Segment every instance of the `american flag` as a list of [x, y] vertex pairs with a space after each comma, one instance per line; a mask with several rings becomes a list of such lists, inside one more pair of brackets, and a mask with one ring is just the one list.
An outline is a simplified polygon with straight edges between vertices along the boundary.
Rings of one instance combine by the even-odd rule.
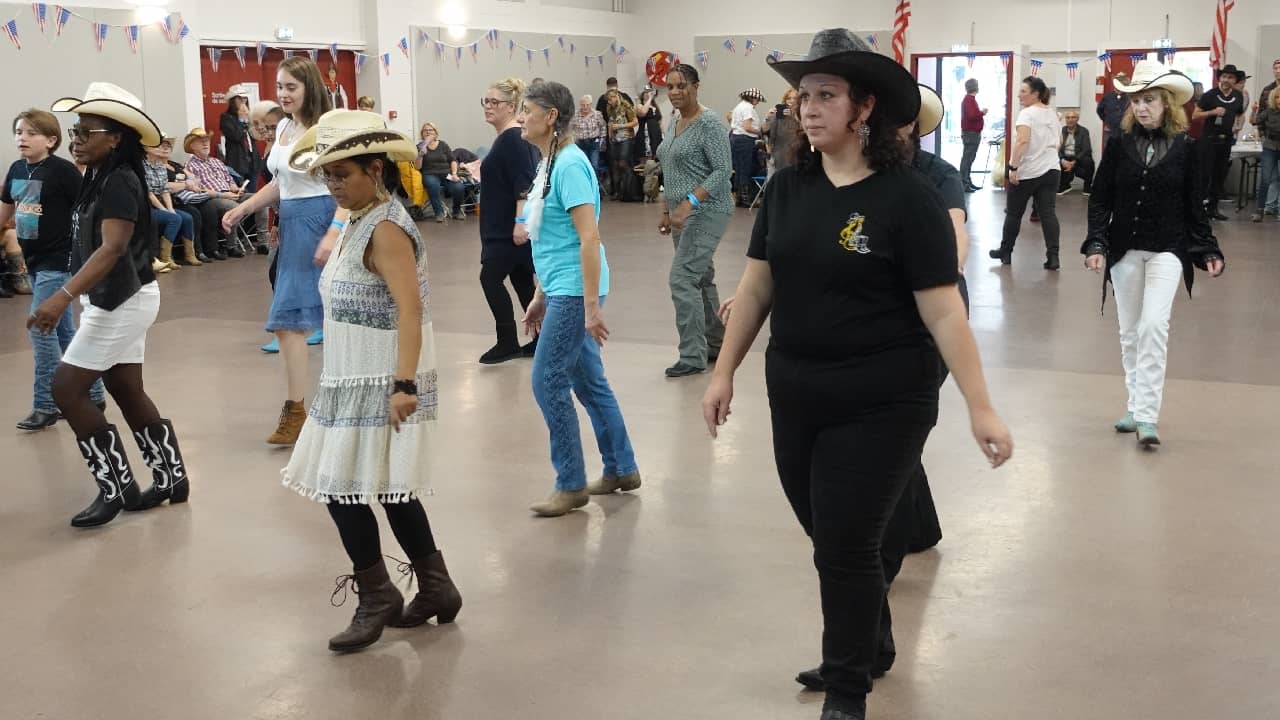
[[339, 54], [338, 43], [331, 43], [328, 48], [332, 61], [335, 62], [338, 60]]
[[407, 58], [409, 58], [409, 45], [408, 41], [406, 37], [401, 37], [397, 44], [403, 55]]
[[355, 72], [357, 75], [361, 73], [369, 55], [362, 53], [355, 53]]
[[900, 0], [895, 10], [892, 39], [892, 45], [895, 61], [901, 64], [905, 64], [906, 35], [911, 15], [909, 0]]
[[178, 23], [177, 38], [179, 41], [186, 38], [190, 33], [190, 27], [180, 18]]
[[383, 53], [381, 56], [381, 63], [384, 70], [384, 74], [389, 76], [390, 72], [391, 57], [389, 53]]
[[213, 48], [207, 48], [207, 54], [210, 61], [210, 67], [215, 73], [218, 72], [221, 57], [223, 52], [221, 49]]
[[470, 46], [473, 62], [478, 62], [478, 57], [479, 47], [478, 40]]
[[71, 11], [60, 6], [55, 6], [55, 14], [56, 36], [60, 36], [63, 28], [67, 23], [72, 15]]
[[265, 42], [259, 42], [257, 45], [257, 61], [260, 67], [266, 58], [269, 48]]
[[1228, 18], [1229, 11], [1234, 8], [1235, 0], [1218, 0], [1215, 15], [1211, 46], [1210, 67], [1216, 70], [1221, 69], [1226, 50]]
[[541, 50], [547, 65], [550, 66], [551, 64], [551, 52], [549, 47], [548, 47]]
[[125, 31], [128, 43], [133, 53], [136, 54], [138, 49], [139, 33], [139, 28], [136, 24], [125, 27]]
[[1030, 72], [1032, 76], [1038, 76], [1040, 70], [1043, 65], [1043, 61], [1035, 59], [1031, 59], [1030, 62]]
[[744, 56], [749, 56], [756, 46], [755, 41], [751, 38], [746, 38], [744, 42]]
[[242, 71], [246, 66], [246, 48], [243, 46], [238, 46], [233, 50], [238, 63]]
[[1130, 55], [1130, 59], [1135, 65], [1139, 62], [1146, 59], [1146, 54], [1142, 53], [1135, 53]]
[[47, 18], [47, 4], [43, 3], [33, 3], [32, 7], [39, 27], [42, 33], [45, 31], [46, 20]]
[[21, 45], [18, 28], [15, 20], [10, 20], [2, 26], [4, 32], [14, 44], [17, 49], [21, 50]]
[[95, 40], [97, 47], [100, 52], [103, 48], [109, 27], [106, 23], [96, 22], [93, 25]]
[[1107, 74], [1111, 74], [1112, 65], [1111, 61], [1112, 57], [1110, 52], [1106, 52], [1104, 51], [1097, 56], [1099, 61], [1104, 65]]
[[1079, 63], [1074, 61], [1066, 63], [1066, 67], [1069, 78], [1074, 80], [1077, 76], [1079, 65]]
[[976, 53], [969, 53], [966, 55], [967, 63], [967, 67], [972, 68], [976, 60]]
[[309, 57], [312, 61], [314, 63], [318, 61], [318, 49], [314, 48], [310, 48], [306, 50]]
[[732, 38], [727, 38], [723, 43], [723, 47], [728, 51], [736, 54], [736, 48], [734, 42]]

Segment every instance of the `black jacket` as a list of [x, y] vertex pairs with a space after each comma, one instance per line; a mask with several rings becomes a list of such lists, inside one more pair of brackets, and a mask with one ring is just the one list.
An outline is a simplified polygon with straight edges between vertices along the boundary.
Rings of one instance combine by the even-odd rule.
[[[1075, 144], [1075, 155], [1073, 159], [1078, 160], [1085, 160], [1092, 161], [1091, 137], [1087, 128], [1077, 125], [1076, 129]], [[1065, 159], [1066, 140], [1070, 132], [1069, 128], [1064, 125], [1062, 129], [1059, 149], [1060, 159]]]
[[1109, 140], [1094, 179], [1088, 214], [1088, 233], [1080, 251], [1087, 256], [1100, 253], [1107, 255], [1107, 273], [1104, 286], [1110, 281], [1110, 269], [1130, 250], [1175, 253], [1183, 263], [1184, 282], [1189, 294], [1193, 284], [1195, 267], [1207, 270], [1207, 260], [1223, 257], [1204, 208], [1205, 187], [1200, 178], [1199, 158], [1194, 141], [1183, 132], [1172, 139], [1166, 156], [1152, 167], [1146, 167], [1138, 155], [1135, 130]]
[[220, 129], [224, 139], [224, 163], [238, 174], [242, 180], [248, 180], [256, 186], [257, 177], [263, 168], [264, 163], [256, 143], [249, 134], [247, 127], [237, 116], [224, 112], [220, 118]]

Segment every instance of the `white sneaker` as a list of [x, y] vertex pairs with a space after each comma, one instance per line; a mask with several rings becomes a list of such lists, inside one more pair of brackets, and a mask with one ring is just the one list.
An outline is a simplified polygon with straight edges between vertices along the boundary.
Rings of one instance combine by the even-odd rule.
[[1059, 196], [1063, 196], [1071, 192], [1071, 187], [1067, 187], [1067, 188], [1061, 190], [1056, 194]]

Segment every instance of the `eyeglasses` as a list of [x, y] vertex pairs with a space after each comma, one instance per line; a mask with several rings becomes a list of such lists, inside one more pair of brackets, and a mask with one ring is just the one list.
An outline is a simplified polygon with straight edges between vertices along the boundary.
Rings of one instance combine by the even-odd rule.
[[341, 188], [345, 186], [346, 178], [333, 175], [323, 170], [317, 172], [316, 177], [327, 186], [331, 188]]
[[77, 125], [67, 130], [69, 140], [73, 142], [77, 141], [84, 142], [88, 140], [92, 134], [101, 133], [109, 133], [113, 131], [106, 129], [97, 129], [87, 128]]
[[485, 97], [480, 100], [482, 106], [487, 108], [494, 107], [506, 103], [515, 105], [512, 100], [508, 100]]

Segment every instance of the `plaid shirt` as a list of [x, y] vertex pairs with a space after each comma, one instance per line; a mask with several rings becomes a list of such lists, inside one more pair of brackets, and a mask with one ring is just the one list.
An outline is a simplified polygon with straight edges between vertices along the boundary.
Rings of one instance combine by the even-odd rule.
[[593, 110], [588, 116], [582, 116], [580, 112], [574, 114], [569, 124], [570, 129], [576, 139], [581, 140], [601, 139], [605, 137], [607, 130], [602, 113]]
[[156, 165], [148, 161], [144, 161], [143, 165], [146, 176], [148, 192], [160, 197], [169, 192], [167, 185], [168, 181], [168, 168], [165, 164]]
[[227, 192], [234, 189], [234, 181], [229, 171], [220, 159], [211, 157], [206, 160], [202, 160], [193, 155], [189, 159], [186, 166], [187, 173], [200, 181], [206, 191], [215, 192]]

